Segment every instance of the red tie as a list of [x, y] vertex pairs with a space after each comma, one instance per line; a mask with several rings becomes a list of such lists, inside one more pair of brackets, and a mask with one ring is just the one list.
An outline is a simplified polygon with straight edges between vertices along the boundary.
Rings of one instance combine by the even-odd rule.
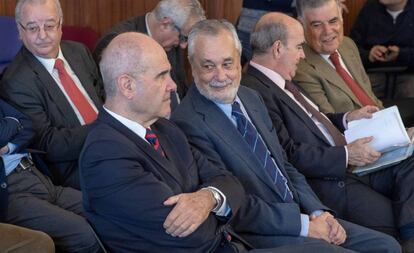
[[64, 64], [62, 59], [56, 59], [54, 67], [58, 72], [61, 83], [65, 91], [81, 115], [85, 123], [88, 124], [92, 122], [97, 118], [97, 114], [90, 103], [89, 103], [84, 95], [79, 89], [65, 69]]
[[342, 78], [363, 106], [370, 105], [375, 105], [375, 104], [372, 100], [359, 85], [340, 64], [339, 55], [337, 52], [335, 52], [331, 54], [329, 58], [334, 65], [337, 72]]
[[162, 154], [160, 155], [165, 156], [165, 154], [159, 142], [158, 138], [155, 134], [150, 128], [146, 128], [146, 132], [145, 139], [150, 143], [157, 153]]

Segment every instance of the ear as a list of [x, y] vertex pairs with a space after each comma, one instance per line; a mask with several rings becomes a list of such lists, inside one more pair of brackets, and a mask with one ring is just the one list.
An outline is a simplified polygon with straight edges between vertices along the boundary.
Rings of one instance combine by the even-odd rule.
[[124, 74], [120, 76], [119, 76], [117, 80], [117, 86], [119, 93], [129, 100], [133, 98], [135, 94], [136, 86], [135, 79], [130, 76], [131, 75]]
[[284, 48], [282, 47], [284, 47], [281, 41], [279, 40], [278, 40], [274, 42], [271, 48], [273, 57], [278, 58], [279, 58]]

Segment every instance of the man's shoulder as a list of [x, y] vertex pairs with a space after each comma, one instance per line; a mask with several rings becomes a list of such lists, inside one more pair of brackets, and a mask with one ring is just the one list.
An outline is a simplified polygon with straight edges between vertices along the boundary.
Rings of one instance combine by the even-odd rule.
[[125, 32], [129, 32], [133, 31], [136, 32], [147, 33], [146, 29], [145, 16], [145, 15], [141, 16], [136, 16], [126, 20], [122, 21], [114, 26], [109, 33], [113, 33], [117, 34]]

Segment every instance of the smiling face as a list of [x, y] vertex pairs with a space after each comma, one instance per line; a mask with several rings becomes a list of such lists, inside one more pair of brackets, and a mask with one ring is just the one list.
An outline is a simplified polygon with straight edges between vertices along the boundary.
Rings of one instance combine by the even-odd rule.
[[335, 0], [332, 0], [321, 7], [315, 8], [306, 9], [304, 13], [303, 21], [305, 29], [305, 36], [307, 44], [315, 51], [320, 54], [330, 54], [336, 51], [339, 47], [343, 40], [343, 22], [340, 10]]
[[194, 78], [195, 83], [200, 93], [207, 98], [218, 103], [232, 103], [234, 100], [240, 84], [241, 75], [240, 56], [236, 48], [235, 42], [230, 32], [224, 30], [215, 36], [211, 35], [205, 36], [202, 35], [195, 39], [194, 46], [194, 54], [191, 60], [192, 73]]
[[[58, 54], [62, 34], [61, 25], [61, 18], [58, 13], [57, 7], [53, 0], [48, 0], [44, 3], [27, 3], [23, 5], [21, 15], [21, 21], [19, 25], [19, 32], [21, 40], [27, 49], [35, 55], [45, 58], [56, 58]], [[35, 27], [39, 27], [38, 32], [35, 32]]]

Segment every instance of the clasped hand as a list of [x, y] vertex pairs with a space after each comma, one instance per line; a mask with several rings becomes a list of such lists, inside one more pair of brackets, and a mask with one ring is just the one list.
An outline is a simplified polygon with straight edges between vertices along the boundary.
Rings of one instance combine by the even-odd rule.
[[164, 205], [169, 206], [175, 205], [167, 217], [163, 225], [167, 233], [174, 237], [185, 237], [189, 235], [195, 231], [208, 217], [211, 211], [214, 207], [216, 203], [210, 192], [205, 190], [200, 190], [193, 193], [185, 193], [176, 195], [169, 198], [164, 202]]
[[318, 216], [313, 216], [315, 215], [310, 216], [309, 231], [308, 236], [312, 238], [322, 239], [328, 242], [336, 245], [340, 245], [344, 243], [347, 237], [346, 232], [336, 219], [328, 212], [325, 212]]

